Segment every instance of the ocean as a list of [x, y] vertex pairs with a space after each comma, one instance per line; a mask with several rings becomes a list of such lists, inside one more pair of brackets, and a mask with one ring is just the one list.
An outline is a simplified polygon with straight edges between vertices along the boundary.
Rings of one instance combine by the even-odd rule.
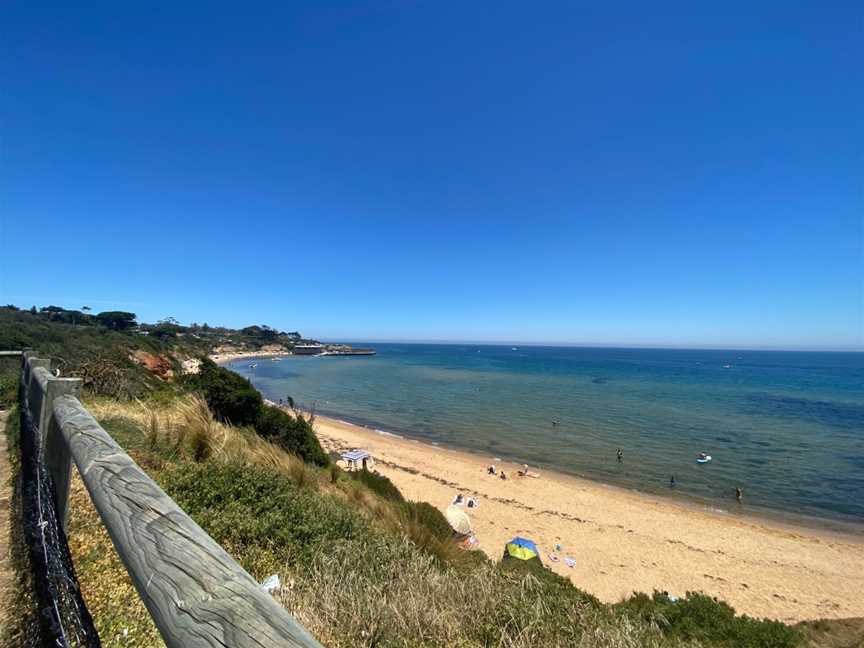
[[[288, 357], [279, 362], [238, 360], [227, 366], [248, 378], [270, 400], [290, 398], [307, 409], [384, 432], [535, 466], [636, 490], [685, 499], [719, 511], [778, 514], [818, 524], [864, 525], [864, 353], [589, 348], [452, 344], [372, 344], [379, 354], [372, 357]], [[744, 489], [745, 506], [735, 503], [735, 487]], [[713, 456], [711, 462], [699, 465], [695, 460], [701, 451]], [[620, 463], [615, 456], [619, 447], [624, 455]]]

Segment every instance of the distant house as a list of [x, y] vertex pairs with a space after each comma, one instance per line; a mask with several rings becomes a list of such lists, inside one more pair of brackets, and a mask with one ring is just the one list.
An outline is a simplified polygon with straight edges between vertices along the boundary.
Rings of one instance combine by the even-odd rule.
[[306, 344], [304, 345], [295, 345], [294, 350], [294, 355], [316, 355], [321, 354], [324, 350], [323, 345], [317, 344]]

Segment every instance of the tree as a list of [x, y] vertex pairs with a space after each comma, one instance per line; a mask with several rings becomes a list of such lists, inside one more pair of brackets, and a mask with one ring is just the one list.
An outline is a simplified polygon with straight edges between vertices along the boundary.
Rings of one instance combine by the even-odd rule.
[[180, 327], [166, 322], [161, 322], [149, 329], [149, 334], [161, 340], [163, 340], [176, 337]]
[[33, 315], [36, 315], [37, 313], [37, 309], [35, 305], [31, 306], [31, 307], [29, 312]]
[[96, 317], [100, 324], [110, 329], [120, 331], [129, 329], [136, 325], [136, 316], [134, 313], [119, 311], [109, 311], [98, 313]]

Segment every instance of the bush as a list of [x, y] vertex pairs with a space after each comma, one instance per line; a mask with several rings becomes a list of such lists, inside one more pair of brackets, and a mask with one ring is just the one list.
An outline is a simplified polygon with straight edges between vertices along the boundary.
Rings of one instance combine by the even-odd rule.
[[310, 423], [300, 416], [292, 416], [277, 407], [264, 405], [258, 418], [253, 424], [257, 433], [264, 438], [278, 445], [283, 449], [296, 455], [305, 461], [320, 466], [328, 466], [330, 462], [329, 456], [323, 451]]
[[641, 593], [635, 595], [620, 605], [624, 609], [639, 616], [644, 620], [656, 624], [668, 636], [673, 636], [686, 641], [703, 641], [713, 645], [753, 648], [782, 648], [800, 646], [804, 638], [799, 631], [778, 621], [753, 619], [745, 615], [736, 617], [735, 611], [730, 605], [701, 593], [688, 592], [684, 598], [673, 602], [666, 593], [655, 592], [652, 597]]
[[353, 471], [348, 473], [352, 478], [364, 484], [375, 493], [387, 500], [399, 502], [404, 502], [404, 498], [396, 486], [385, 476], [365, 470]]
[[191, 380], [192, 385], [200, 391], [214, 414], [220, 420], [239, 426], [251, 425], [259, 435], [309, 463], [327, 467], [331, 462], [321, 447], [310, 423], [301, 416], [292, 416], [277, 407], [265, 405], [260, 394], [248, 380], [233, 372], [217, 365], [209, 359], [203, 359], [199, 375]]
[[200, 390], [215, 416], [222, 421], [238, 426], [253, 425], [260, 419], [264, 405], [260, 393], [252, 386], [250, 382], [237, 374], [219, 366], [209, 359], [203, 359], [200, 366], [200, 373], [192, 381], [193, 386]]
[[274, 470], [246, 464], [222, 465], [213, 462], [193, 463], [186, 462], [172, 467], [160, 475], [160, 483], [168, 494], [219, 543], [231, 548], [234, 555], [240, 556], [246, 568], [255, 568], [246, 561], [254, 562], [266, 554], [276, 563], [286, 561], [290, 564], [302, 563], [331, 541], [359, 538], [372, 533], [370, 526], [359, 514], [335, 499], [323, 497], [313, 490], [299, 488]]

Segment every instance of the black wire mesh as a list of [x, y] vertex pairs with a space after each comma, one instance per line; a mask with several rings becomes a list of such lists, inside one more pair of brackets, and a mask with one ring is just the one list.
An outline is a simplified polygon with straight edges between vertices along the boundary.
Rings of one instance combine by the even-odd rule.
[[89, 648], [101, 645], [91, 617], [82, 598], [65, 534], [57, 514], [53, 481], [45, 464], [38, 426], [29, 408], [28, 399], [22, 390], [20, 401], [21, 423], [21, 495], [25, 538], [30, 551], [30, 560], [36, 600], [40, 610], [40, 643], [34, 645], [64, 648]]

